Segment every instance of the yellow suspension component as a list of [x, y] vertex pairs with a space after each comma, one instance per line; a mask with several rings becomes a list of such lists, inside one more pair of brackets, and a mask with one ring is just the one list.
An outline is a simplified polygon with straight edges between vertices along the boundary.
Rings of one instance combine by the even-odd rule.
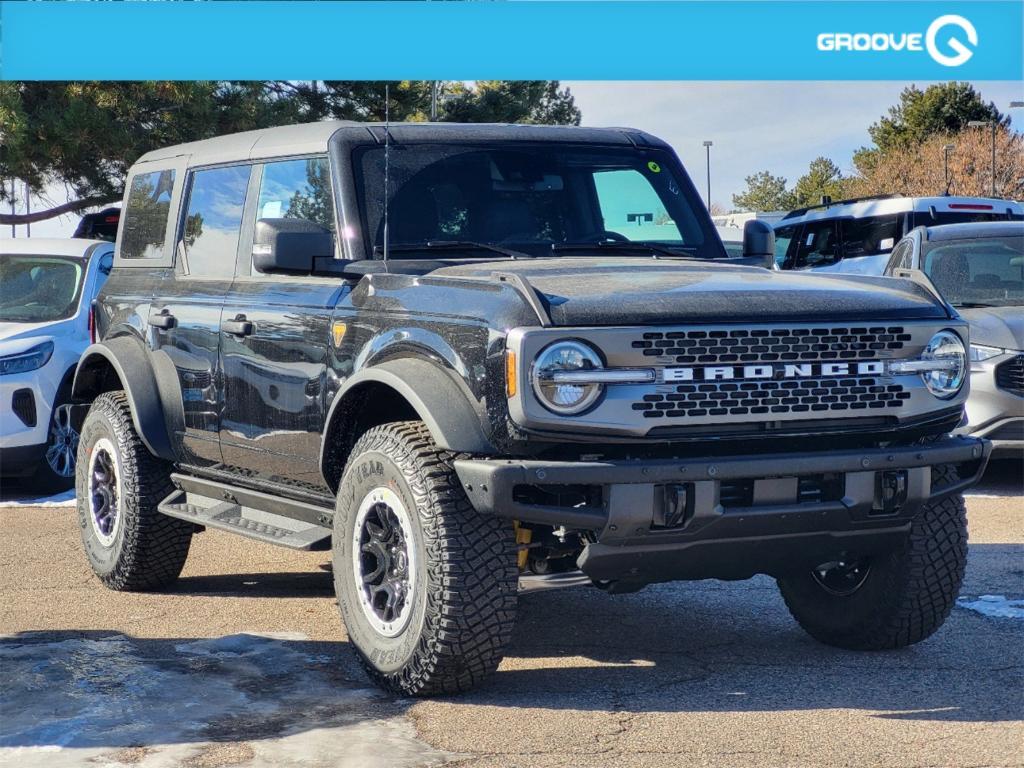
[[527, 528], [521, 527], [518, 521], [513, 521], [518, 552], [518, 565], [520, 572], [526, 568], [528, 561], [528, 546], [531, 542], [532, 536], [532, 531]]

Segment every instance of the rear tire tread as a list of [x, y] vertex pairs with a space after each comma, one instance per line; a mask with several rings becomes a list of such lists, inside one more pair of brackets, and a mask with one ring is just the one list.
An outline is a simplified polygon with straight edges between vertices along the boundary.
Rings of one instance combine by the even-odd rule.
[[[106, 587], [119, 591], [145, 591], [165, 588], [177, 579], [186, 561], [194, 528], [190, 523], [166, 516], [158, 511], [157, 505], [175, 490], [170, 480], [171, 464], [152, 455], [135, 431], [129, 400], [123, 391], [111, 391], [100, 395], [93, 403], [82, 429], [83, 439], [91, 419], [98, 416], [107, 420], [113, 429], [119, 455], [121, 475], [119, 487], [122, 493], [123, 536], [120, 553], [115, 566], [108, 574], [97, 574]], [[84, 527], [89, 525], [84, 488], [80, 482], [78, 490], [79, 512]], [[88, 466], [84, 438], [81, 442], [76, 473], [83, 479]]]

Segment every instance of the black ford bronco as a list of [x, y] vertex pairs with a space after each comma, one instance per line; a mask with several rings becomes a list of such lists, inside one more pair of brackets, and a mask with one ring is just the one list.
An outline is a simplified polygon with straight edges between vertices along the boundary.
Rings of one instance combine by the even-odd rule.
[[962, 490], [977, 480], [989, 456], [987, 442], [947, 436], [960, 421], [966, 394], [966, 323], [915, 280], [772, 272], [772, 234], [756, 221], [745, 232], [744, 259], [729, 259], [679, 159], [662, 141], [637, 130], [517, 126], [320, 123], [216, 138], [147, 154], [130, 171], [112, 274], [93, 309], [99, 341], [85, 352], [72, 387], [83, 418], [76, 478], [82, 539], [94, 572], [110, 589], [143, 590], [165, 588], [180, 574], [194, 533], [213, 527], [285, 547], [332, 550], [336, 595], [349, 637], [373, 679], [392, 691], [422, 695], [466, 690], [496, 669], [510, 638], [520, 589], [585, 582], [616, 594], [661, 581], [773, 575], [795, 619], [817, 640], [848, 649], [893, 649], [922, 640], [942, 625], [956, 597], [965, 566], [967, 535]]

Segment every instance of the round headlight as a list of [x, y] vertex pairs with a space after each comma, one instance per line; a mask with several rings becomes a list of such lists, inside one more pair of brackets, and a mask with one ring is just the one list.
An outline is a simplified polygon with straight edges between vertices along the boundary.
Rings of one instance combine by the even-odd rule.
[[602, 361], [597, 352], [590, 346], [578, 341], [560, 341], [547, 346], [538, 356], [533, 367], [533, 390], [540, 401], [548, 410], [561, 415], [573, 415], [585, 411], [599, 398], [603, 390], [602, 384], [558, 382], [554, 374], [561, 372], [578, 372], [602, 367]]
[[934, 361], [942, 364], [932, 370], [921, 373], [922, 378], [929, 391], [937, 397], [945, 399], [953, 397], [960, 391], [965, 379], [967, 354], [963, 343], [959, 336], [947, 329], [934, 334], [922, 356], [923, 360]]

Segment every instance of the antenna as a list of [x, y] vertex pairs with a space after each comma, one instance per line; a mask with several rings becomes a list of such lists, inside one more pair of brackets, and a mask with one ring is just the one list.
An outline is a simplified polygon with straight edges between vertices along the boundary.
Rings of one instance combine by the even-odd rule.
[[384, 209], [383, 214], [384, 218], [383, 231], [383, 259], [386, 267], [389, 256], [389, 198], [390, 186], [389, 182], [390, 174], [390, 110], [389, 83], [385, 83], [385, 130], [384, 171]]

